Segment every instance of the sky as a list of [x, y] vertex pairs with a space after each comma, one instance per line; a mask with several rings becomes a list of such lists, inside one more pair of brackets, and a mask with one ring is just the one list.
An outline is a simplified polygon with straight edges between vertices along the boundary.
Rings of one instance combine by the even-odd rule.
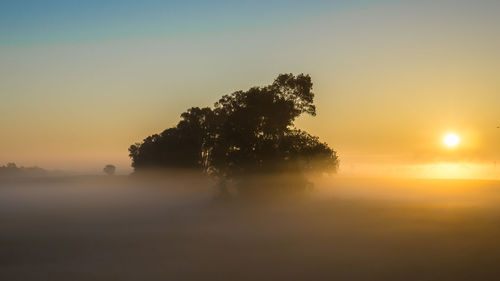
[[[298, 127], [318, 136], [337, 151], [341, 160], [340, 173], [347, 175], [431, 177], [500, 178], [500, 169], [495, 163], [500, 160], [500, 81], [497, 76], [500, 71], [500, 2], [496, 0], [468, 0], [400, 1], [396, 0], [322, 1], [138, 1], [126, 0], [74, 1], [0, 1], [0, 163], [15, 162], [20, 165], [94, 173], [100, 171], [105, 164], [115, 164], [121, 173], [131, 172], [127, 149], [133, 143], [176, 124], [182, 111], [192, 106], [210, 106], [222, 95], [254, 86], [270, 84], [279, 73], [308, 73], [313, 78], [318, 116], [300, 118], [296, 123]], [[462, 138], [458, 147], [450, 148], [443, 146], [442, 139], [447, 132], [453, 132]]]

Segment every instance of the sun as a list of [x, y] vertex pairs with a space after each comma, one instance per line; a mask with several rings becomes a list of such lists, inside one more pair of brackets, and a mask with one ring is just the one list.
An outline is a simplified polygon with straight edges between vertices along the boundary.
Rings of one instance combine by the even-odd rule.
[[449, 147], [453, 147], [457, 146], [460, 142], [460, 137], [455, 134], [451, 133], [450, 133], [446, 135], [445, 136], [443, 139], [444, 144]]

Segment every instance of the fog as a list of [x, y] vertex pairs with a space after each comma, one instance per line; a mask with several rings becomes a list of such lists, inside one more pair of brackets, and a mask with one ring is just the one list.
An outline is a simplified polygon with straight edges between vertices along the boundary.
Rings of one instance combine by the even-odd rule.
[[500, 254], [500, 211], [500, 183], [495, 181], [462, 180], [362, 179], [317, 176], [313, 189], [299, 196], [261, 200], [218, 200], [214, 181], [186, 174], [167, 179], [147, 179], [131, 176], [92, 176], [0, 179], [0, 280], [294, 280], [497, 280]]

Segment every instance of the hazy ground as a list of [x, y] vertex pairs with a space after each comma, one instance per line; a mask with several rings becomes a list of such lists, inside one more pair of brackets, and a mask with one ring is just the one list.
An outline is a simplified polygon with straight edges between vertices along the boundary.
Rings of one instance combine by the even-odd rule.
[[223, 205], [213, 202], [211, 184], [203, 180], [176, 181], [160, 186], [123, 177], [75, 177], [69, 178], [6, 180], [0, 183], [0, 280], [177, 280], [406, 280], [498, 280], [500, 273], [500, 183], [489, 181], [443, 180], [382, 180], [320, 179], [310, 197], [297, 201], [266, 203], [237, 202]]

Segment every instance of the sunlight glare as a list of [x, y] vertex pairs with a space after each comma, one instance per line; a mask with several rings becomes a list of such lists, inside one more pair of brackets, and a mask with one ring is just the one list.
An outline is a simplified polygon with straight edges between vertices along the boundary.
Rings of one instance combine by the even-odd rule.
[[444, 144], [449, 147], [454, 147], [458, 145], [460, 141], [460, 139], [456, 134], [450, 133], [451, 134], [447, 134], [443, 139]]

